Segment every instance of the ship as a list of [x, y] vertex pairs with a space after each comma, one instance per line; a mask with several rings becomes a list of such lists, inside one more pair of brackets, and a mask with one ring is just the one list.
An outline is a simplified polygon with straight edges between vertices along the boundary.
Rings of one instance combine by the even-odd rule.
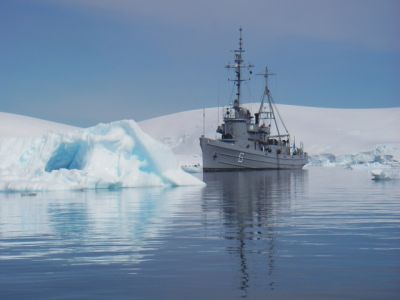
[[234, 79], [228, 79], [235, 84], [236, 95], [233, 102], [223, 109], [223, 123], [218, 126], [216, 131], [221, 137], [213, 139], [205, 136], [204, 132], [200, 139], [200, 145], [202, 152], [203, 171], [223, 171], [257, 169], [301, 169], [308, 162], [308, 157], [301, 142], [298, 148], [292, 139], [274, 101], [268, 85], [269, 76], [274, 75], [266, 68], [262, 75], [265, 80], [265, 85], [258, 110], [253, 115], [250, 110], [241, 104], [241, 91], [242, 83], [250, 78], [244, 78], [243, 73], [246, 69], [251, 76], [253, 65], [245, 63], [243, 56], [244, 51], [243, 47], [242, 28], [239, 28], [239, 48], [233, 51], [234, 55], [234, 62], [225, 67], [234, 71], [235, 75]]

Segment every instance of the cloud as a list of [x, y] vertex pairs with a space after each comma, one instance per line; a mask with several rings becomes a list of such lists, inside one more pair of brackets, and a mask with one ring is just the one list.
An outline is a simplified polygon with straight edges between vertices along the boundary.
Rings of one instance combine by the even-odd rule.
[[310, 38], [351, 44], [355, 46], [381, 50], [400, 51], [400, 1], [392, 0], [375, 1], [371, 0], [237, 0], [204, 0], [200, 1], [182, 0], [85, 0], [60, 0], [63, 4], [93, 12], [98, 11], [125, 21], [134, 20], [144, 20], [148, 22], [160, 23], [164, 25], [191, 27], [199, 31], [217, 28], [221, 30], [231, 30], [240, 24], [260, 38], [275, 36], [289, 36]]

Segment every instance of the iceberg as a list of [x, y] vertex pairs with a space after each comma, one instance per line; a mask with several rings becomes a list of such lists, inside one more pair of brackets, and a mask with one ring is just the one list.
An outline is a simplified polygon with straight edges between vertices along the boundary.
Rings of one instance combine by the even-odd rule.
[[187, 164], [181, 165], [181, 167], [185, 172], [190, 173], [199, 173], [203, 172], [203, 169], [201, 164], [199, 163], [195, 163], [193, 164]]
[[90, 128], [58, 133], [47, 133], [39, 137], [8, 137], [0, 139], [0, 191], [34, 191], [53, 190], [110, 189], [128, 187], [159, 186], [204, 185], [202, 181], [180, 169], [173, 153], [168, 147], [157, 141], [142, 131], [138, 125], [133, 120], [123, 120], [106, 124], [100, 124]]
[[393, 169], [375, 169], [371, 171], [372, 179], [373, 180], [377, 181], [388, 180], [399, 179], [400, 177], [400, 169], [396, 168], [391, 168]]
[[330, 153], [321, 153], [323, 154], [314, 155], [310, 155], [309, 158], [307, 166], [317, 166], [328, 167], [332, 167], [336, 166], [336, 157], [334, 154]]
[[377, 145], [374, 150], [359, 152], [354, 154], [336, 155], [329, 153], [322, 154], [316, 155], [311, 155], [309, 158], [309, 166], [319, 166], [328, 167], [343, 166], [350, 169], [355, 168], [365, 168], [369, 169], [374, 168], [395, 168], [400, 167], [400, 163], [397, 159], [400, 155], [400, 150], [395, 146], [383, 144], [381, 145]]

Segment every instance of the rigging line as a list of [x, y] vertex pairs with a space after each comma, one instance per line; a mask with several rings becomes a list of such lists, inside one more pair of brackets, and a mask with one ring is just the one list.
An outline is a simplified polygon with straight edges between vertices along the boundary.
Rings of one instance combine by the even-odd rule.
[[270, 93], [268, 91], [267, 97], [268, 95], [268, 99], [270, 110], [272, 114], [276, 129], [278, 134], [279, 142], [281, 142], [281, 137], [279, 129], [275, 115], [274, 106], [273, 107], [272, 97]]
[[247, 81], [244, 81], [246, 87], [247, 87], [250, 98], [251, 100], [253, 97], [251, 92], [250, 83], [249, 85]]
[[205, 135], [205, 106], [203, 106], [203, 138]]
[[261, 96], [261, 101], [259, 113], [260, 113], [260, 119], [261, 117], [264, 109], [264, 113], [266, 113], [266, 119], [269, 120], [269, 124], [271, 127], [272, 123], [272, 119], [271, 116], [273, 116], [273, 111], [269, 102], [268, 103], [268, 104], [270, 108], [269, 113], [267, 112], [265, 112], [266, 107], [263, 105], [267, 105], [265, 103], [265, 96], [268, 94], [263, 93], [262, 98]]
[[234, 85], [233, 83], [231, 93], [229, 99], [230, 102], [232, 100], [235, 87], [235, 83]]
[[265, 92], [264, 92], [261, 97], [260, 102], [259, 100], [260, 104], [259, 110], [258, 112], [261, 118], [262, 111], [264, 110], [264, 109]]
[[[267, 117], [268, 119], [268, 113], [266, 117], [264, 116], [263, 118], [263, 113], [265, 113], [264, 107], [265, 97], [265, 93], [263, 93], [262, 97], [261, 95], [260, 106], [259, 111], [258, 111], [260, 120], [260, 122], [262, 118], [264, 121]], [[269, 118], [269, 124], [271, 124], [271, 120]], [[262, 122], [265, 124], [265, 121]]]
[[281, 116], [276, 104], [273, 99], [271, 95], [271, 102], [272, 102], [275, 109], [278, 115], [279, 119], [283, 126], [286, 132], [286, 134], [290, 134], [289, 133], [285, 124]]
[[[250, 86], [247, 81], [244, 81], [244, 83], [247, 89], [249, 96], [250, 101], [254, 100], [253, 99], [253, 96], [252, 95]], [[249, 109], [252, 114], [252, 110], [253, 106], [249, 106]]]
[[[278, 108], [272, 96], [273, 95], [269, 95], [271, 96], [271, 100], [276, 111], [278, 116], [279, 120], [283, 126], [286, 132], [286, 134], [290, 135], [289, 134], [289, 132], [284, 122], [282, 117], [281, 116]], [[278, 83], [277, 77], [275, 81], [276, 88], [277, 90], [277, 81]]]
[[[235, 86], [233, 82], [232, 86], [232, 90], [231, 88], [230, 96], [227, 98], [228, 103], [225, 103], [224, 106], [229, 105], [231, 104], [229, 103], [233, 103], [233, 95]], [[229, 78], [229, 75], [230, 74], [228, 69], [226, 68], [225, 67], [226, 71], [226, 75], [225, 77]], [[227, 88], [225, 88], [225, 92], [228, 92], [229, 94], [229, 87]], [[229, 80], [228, 78], [228, 83], [229, 81]]]
[[217, 128], [219, 125], [219, 119], [220, 115], [219, 117], [220, 105], [220, 81], [218, 81], [218, 85], [217, 100]]

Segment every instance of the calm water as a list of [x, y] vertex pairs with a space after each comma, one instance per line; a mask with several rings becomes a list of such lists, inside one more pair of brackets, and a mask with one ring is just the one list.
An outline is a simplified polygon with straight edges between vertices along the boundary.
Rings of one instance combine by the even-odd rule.
[[0, 194], [0, 299], [276, 299], [400, 299], [400, 181], [376, 182], [370, 180], [367, 172], [336, 169], [315, 169], [301, 171], [269, 171], [210, 173], [203, 175], [208, 187], [132, 189], [104, 191], [41, 193], [35, 196], [16, 194]]

